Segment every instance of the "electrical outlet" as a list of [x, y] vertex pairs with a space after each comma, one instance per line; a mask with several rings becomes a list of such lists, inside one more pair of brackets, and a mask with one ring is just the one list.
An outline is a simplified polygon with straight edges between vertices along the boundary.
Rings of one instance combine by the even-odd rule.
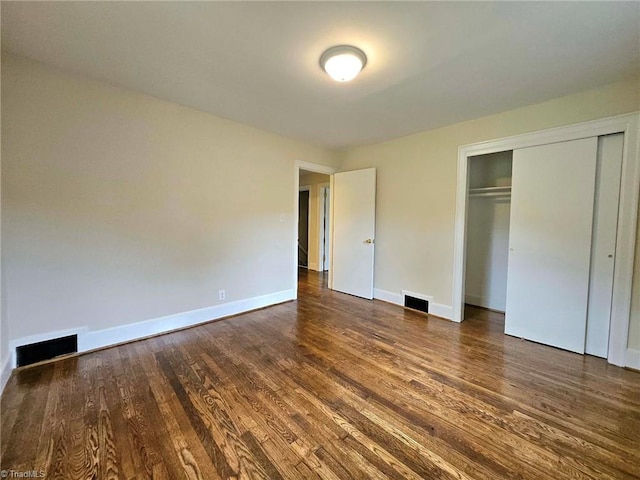
[[225, 290], [219, 290], [218, 294], [219, 298], [219, 300], [224, 300], [226, 295], [225, 292]]

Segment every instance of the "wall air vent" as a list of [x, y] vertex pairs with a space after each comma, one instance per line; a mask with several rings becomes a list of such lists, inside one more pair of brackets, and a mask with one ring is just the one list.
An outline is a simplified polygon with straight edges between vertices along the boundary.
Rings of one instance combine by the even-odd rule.
[[77, 353], [78, 349], [77, 334], [67, 336], [35, 343], [27, 345], [16, 347], [16, 362], [18, 367], [29, 365], [46, 360], [52, 359], [59, 356], [73, 353]]
[[421, 312], [428, 313], [429, 302], [426, 300], [406, 295], [405, 294], [404, 299], [404, 306], [411, 309], [421, 311]]

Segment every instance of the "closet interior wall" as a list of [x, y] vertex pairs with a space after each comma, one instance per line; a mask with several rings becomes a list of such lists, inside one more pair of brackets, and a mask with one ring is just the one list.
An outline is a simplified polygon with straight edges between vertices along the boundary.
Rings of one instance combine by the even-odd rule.
[[465, 303], [504, 312], [506, 303], [507, 269], [509, 248], [510, 194], [512, 163], [512, 150], [485, 155], [471, 157], [469, 163], [469, 198], [467, 216], [467, 241], [465, 287]]

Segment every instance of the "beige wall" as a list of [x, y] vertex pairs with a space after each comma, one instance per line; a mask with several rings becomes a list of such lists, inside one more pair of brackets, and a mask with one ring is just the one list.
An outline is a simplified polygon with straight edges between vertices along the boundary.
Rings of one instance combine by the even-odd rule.
[[[2, 75], [2, 247], [8, 303], [10, 338], [87, 325], [92, 331], [216, 305], [219, 289], [226, 289], [226, 302], [292, 289], [295, 207], [292, 196], [294, 164], [297, 160], [330, 165], [335, 160], [331, 152], [174, 104], [59, 71], [17, 56], [3, 56]], [[281, 213], [287, 214], [285, 223], [278, 221]]]
[[[640, 109], [640, 92], [638, 79], [628, 81], [518, 109], [378, 144], [347, 149], [341, 152], [343, 171], [370, 167], [378, 168], [375, 282], [376, 288], [396, 293], [404, 289], [433, 296], [436, 303], [451, 305], [457, 152], [458, 146], [636, 111]], [[637, 303], [638, 289], [636, 284], [634, 323], [633, 331], [637, 332], [639, 319]]]
[[[341, 170], [378, 167], [376, 258], [375, 287], [398, 293], [401, 288], [434, 296], [434, 302], [451, 305], [451, 295], [457, 147], [461, 145], [639, 110], [638, 81], [630, 81], [375, 145], [331, 152], [154, 98], [58, 71], [20, 57], [2, 56], [2, 293], [2, 321], [0, 349], [5, 346], [7, 328], [11, 338], [79, 326], [101, 329], [218, 304], [217, 290], [225, 288], [228, 302], [291, 288], [293, 262], [294, 208], [291, 195], [294, 160], [331, 165], [342, 163]], [[635, 281], [630, 347], [640, 348], [640, 281]], [[636, 279], [640, 279], [640, 258], [635, 260]], [[286, 223], [279, 223], [280, 213], [286, 214]]]
[[309, 268], [317, 271], [321, 269], [319, 250], [320, 249], [319, 242], [321, 225], [320, 210], [320, 196], [321, 194], [320, 185], [329, 183], [330, 179], [329, 175], [322, 174], [313, 172], [300, 175], [299, 186], [309, 186], [310, 197], [309, 214]]
[[300, 186], [308, 186], [321, 184], [325, 183], [329, 183], [330, 177], [329, 175], [313, 172], [308, 173], [301, 173], [299, 182]]

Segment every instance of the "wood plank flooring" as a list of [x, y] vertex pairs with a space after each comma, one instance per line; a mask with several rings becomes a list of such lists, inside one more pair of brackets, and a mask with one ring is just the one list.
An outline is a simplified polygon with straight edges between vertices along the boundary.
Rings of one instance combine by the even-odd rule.
[[570, 353], [503, 335], [503, 316], [480, 309], [469, 309], [470, 319], [460, 324], [418, 314], [378, 301], [367, 301], [327, 290], [322, 274], [301, 274], [300, 300], [159, 337], [22, 370], [12, 375], [1, 401], [1, 469], [44, 471], [46, 479], [213, 479], [226, 478], [299, 479], [435, 478], [450, 479], [640, 479], [640, 373], [610, 366], [604, 360]]

